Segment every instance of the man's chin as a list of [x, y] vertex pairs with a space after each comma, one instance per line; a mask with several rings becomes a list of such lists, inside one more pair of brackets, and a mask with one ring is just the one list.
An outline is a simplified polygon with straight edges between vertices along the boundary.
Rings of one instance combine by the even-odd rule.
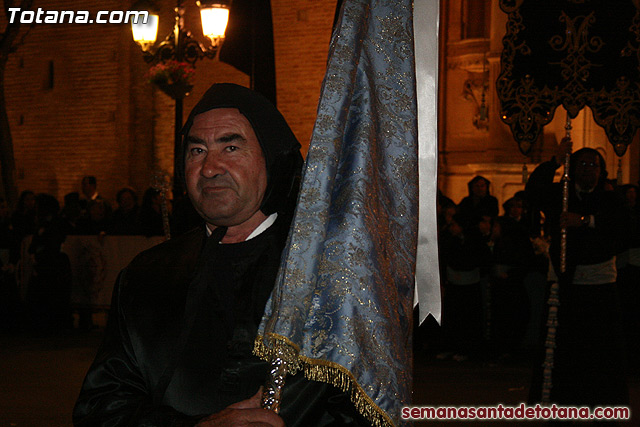
[[244, 218], [236, 212], [232, 210], [220, 209], [220, 205], [218, 205], [217, 209], [213, 208], [207, 209], [206, 207], [203, 209], [197, 209], [201, 217], [210, 225], [215, 227], [219, 226], [223, 226], [230, 227], [235, 226], [244, 222]]
[[204, 218], [205, 222], [212, 228], [223, 226], [226, 227], [233, 227], [242, 226], [250, 223], [254, 219], [255, 215], [251, 216], [241, 212], [224, 212], [219, 210], [217, 211], [200, 211], [200, 215]]
[[205, 210], [200, 210], [200, 215], [204, 218], [207, 223], [218, 226], [228, 226], [229, 222], [230, 215], [226, 212], [218, 210]]

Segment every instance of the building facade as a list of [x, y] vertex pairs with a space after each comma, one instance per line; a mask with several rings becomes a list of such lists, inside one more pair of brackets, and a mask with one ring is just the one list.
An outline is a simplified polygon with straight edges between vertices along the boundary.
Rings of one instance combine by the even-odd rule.
[[[37, 24], [30, 27], [22, 45], [11, 55], [6, 71], [5, 91], [14, 148], [18, 189], [49, 193], [61, 200], [66, 193], [80, 190], [80, 179], [87, 174], [97, 176], [99, 192], [112, 201], [120, 187], [131, 186], [141, 194], [149, 186], [156, 171], [173, 172], [174, 101], [147, 81], [148, 64], [143, 61], [139, 47], [133, 42], [128, 24]], [[441, 43], [439, 123], [439, 188], [457, 203], [467, 194], [467, 182], [476, 175], [483, 175], [492, 182], [492, 192], [501, 203], [523, 187], [523, 178], [540, 162], [550, 157], [554, 146], [563, 137], [565, 121], [560, 109], [528, 157], [520, 153], [507, 126], [498, 117], [499, 106], [494, 83], [500, 71], [500, 58], [507, 17], [500, 9], [498, 0], [441, 0]], [[314, 124], [316, 109], [325, 68], [336, 1], [302, 0], [272, 0], [277, 96], [278, 106], [306, 151]], [[599, 149], [605, 157], [610, 174], [614, 176], [620, 163], [623, 183], [638, 183], [638, 142], [634, 142], [624, 157], [618, 159], [588, 112], [582, 112], [573, 122], [574, 147], [588, 146]], [[184, 102], [185, 117], [208, 86], [215, 82], [231, 82], [249, 86], [249, 76], [218, 60], [205, 59], [197, 62], [194, 88]], [[87, 10], [93, 15], [100, 10], [128, 10], [132, 1], [118, 0], [39, 0], [35, 5], [45, 10]], [[158, 39], [172, 31], [175, 1], [158, 1], [161, 13]], [[197, 38], [200, 33], [199, 15], [195, 1], [185, 1], [185, 25]]]

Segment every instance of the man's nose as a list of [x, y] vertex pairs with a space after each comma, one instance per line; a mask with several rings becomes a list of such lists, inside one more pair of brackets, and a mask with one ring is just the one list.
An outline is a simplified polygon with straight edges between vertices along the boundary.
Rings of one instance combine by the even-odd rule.
[[207, 178], [213, 178], [217, 176], [225, 173], [224, 165], [220, 156], [218, 153], [213, 152], [209, 151], [207, 154], [201, 169], [201, 175]]

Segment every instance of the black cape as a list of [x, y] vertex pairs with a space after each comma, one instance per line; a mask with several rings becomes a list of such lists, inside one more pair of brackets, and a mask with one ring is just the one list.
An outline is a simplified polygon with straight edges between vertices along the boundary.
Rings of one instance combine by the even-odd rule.
[[[121, 273], [114, 294], [105, 340], [85, 379], [73, 416], [75, 426], [160, 426], [193, 425], [201, 418], [220, 411], [229, 405], [253, 396], [267, 378], [268, 364], [252, 355], [253, 342], [268, 298], [274, 284], [286, 235], [286, 221], [278, 221], [266, 231], [250, 241], [233, 244], [219, 244], [215, 235], [207, 239], [202, 227], [142, 253]], [[284, 390], [281, 415], [288, 426], [334, 426], [368, 425], [351, 404], [348, 395], [329, 385], [306, 380], [300, 375], [288, 378]]]

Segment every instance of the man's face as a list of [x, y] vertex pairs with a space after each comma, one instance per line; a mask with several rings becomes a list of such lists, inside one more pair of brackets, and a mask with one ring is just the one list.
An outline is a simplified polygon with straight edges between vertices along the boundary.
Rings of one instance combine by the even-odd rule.
[[36, 207], [36, 199], [34, 194], [27, 194], [24, 199], [24, 206], [26, 211], [30, 211], [35, 209]]
[[267, 174], [264, 156], [254, 131], [248, 119], [235, 108], [221, 108], [211, 110], [195, 116], [193, 123], [188, 135], [185, 159], [185, 171], [187, 190], [196, 210], [212, 226], [237, 226], [262, 213], [259, 211], [267, 185]]
[[514, 201], [513, 201], [509, 207], [509, 210], [508, 215], [513, 218], [519, 219], [522, 215], [523, 211], [523, 206], [522, 201], [518, 200]]
[[83, 194], [88, 198], [90, 198], [94, 194], [96, 187], [90, 183], [88, 179], [84, 178], [83, 178], [81, 182], [81, 189]]
[[485, 181], [481, 179], [479, 179], [473, 183], [471, 188], [473, 195], [480, 197], [485, 197], [487, 194], [487, 185]]
[[597, 184], [601, 174], [599, 157], [595, 153], [585, 152], [580, 155], [577, 159], [575, 167], [575, 178], [576, 182], [582, 189], [587, 190], [594, 188]]
[[130, 192], [126, 191], [119, 196], [118, 202], [119, 206], [125, 211], [129, 211], [132, 210], [135, 206], [135, 201], [134, 197]]

